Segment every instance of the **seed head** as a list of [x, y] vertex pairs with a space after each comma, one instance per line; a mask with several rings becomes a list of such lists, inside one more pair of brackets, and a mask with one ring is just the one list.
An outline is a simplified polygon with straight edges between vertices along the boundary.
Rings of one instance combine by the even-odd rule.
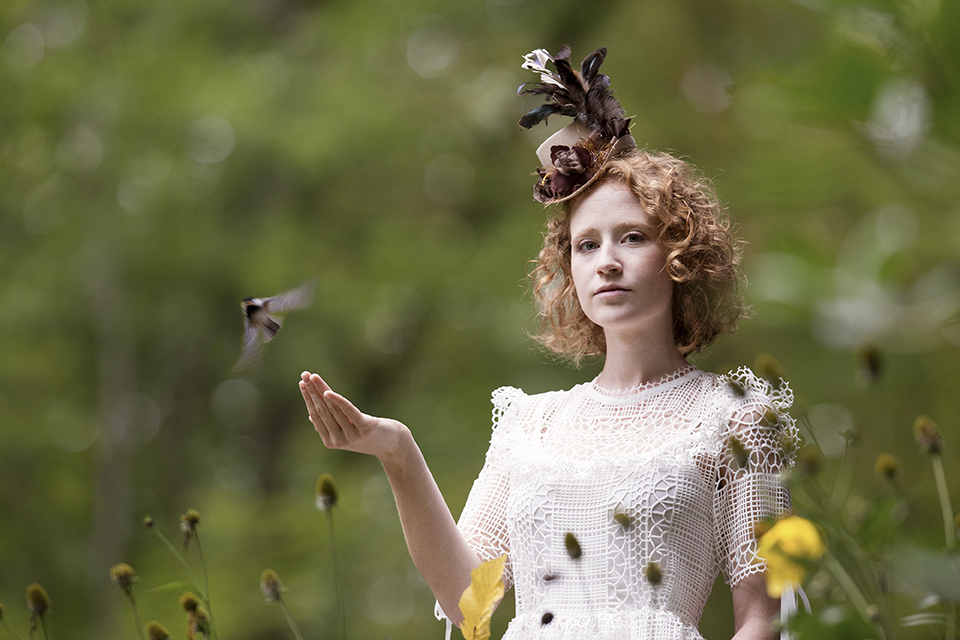
[[802, 470], [806, 475], [811, 476], [815, 475], [820, 469], [822, 458], [818, 448], [814, 445], [806, 445], [799, 450], [798, 455], [798, 461]]
[[278, 602], [282, 596], [283, 586], [277, 573], [271, 569], [265, 569], [261, 575], [260, 584], [261, 589], [268, 603]]
[[885, 478], [890, 481], [894, 480], [897, 473], [901, 465], [898, 459], [892, 455], [887, 453], [880, 453], [875, 460], [875, 474], [880, 478]]
[[875, 345], [865, 345], [856, 354], [858, 365], [858, 377], [864, 386], [869, 387], [876, 383], [882, 372], [883, 366], [881, 353]]
[[567, 532], [565, 535], [565, 545], [566, 551], [569, 557], [574, 560], [578, 560], [582, 555], [582, 549], [575, 535], [571, 532]]
[[156, 621], [150, 621], [146, 626], [147, 635], [150, 640], [167, 640], [171, 637], [166, 628]]
[[663, 576], [661, 567], [659, 563], [655, 561], [651, 561], [646, 566], [643, 572], [649, 583], [655, 587], [661, 584]]
[[131, 595], [132, 585], [137, 579], [134, 569], [128, 564], [124, 563], [120, 563], [113, 566], [110, 570], [110, 576], [113, 582], [127, 595]]
[[183, 537], [184, 550], [186, 550], [192, 537], [196, 536], [196, 529], [201, 520], [200, 515], [195, 509], [190, 509], [180, 517], [180, 527]]
[[51, 606], [51, 602], [47, 593], [43, 587], [37, 583], [32, 583], [26, 590], [27, 607], [32, 616], [42, 616], [46, 614]]
[[336, 484], [332, 476], [328, 473], [324, 473], [319, 476], [316, 485], [316, 506], [321, 511], [326, 511], [336, 505], [338, 500], [338, 492]]
[[786, 376], [786, 372], [773, 356], [767, 353], [762, 353], [756, 358], [755, 367], [762, 377], [768, 381], [772, 385], [774, 389], [779, 389], [783, 382]]
[[180, 597], [180, 605], [186, 612], [195, 612], [199, 606], [200, 603], [198, 597], [194, 594], [189, 592]]
[[195, 509], [190, 509], [185, 513], [180, 516], [181, 530], [185, 532], [188, 530], [193, 532], [199, 524], [201, 520], [200, 514]]
[[193, 633], [201, 633], [206, 636], [210, 636], [210, 618], [208, 613], [202, 606], [198, 606], [195, 611], [188, 612], [188, 628]]
[[914, 436], [921, 449], [926, 453], [931, 455], [940, 453], [943, 447], [943, 442], [942, 437], [937, 426], [929, 417], [923, 415], [916, 418], [913, 427]]

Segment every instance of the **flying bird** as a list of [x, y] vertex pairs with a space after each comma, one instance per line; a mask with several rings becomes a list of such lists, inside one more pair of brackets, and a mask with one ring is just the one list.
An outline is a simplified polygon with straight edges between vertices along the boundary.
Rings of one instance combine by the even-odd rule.
[[312, 303], [314, 284], [312, 280], [294, 289], [273, 297], [261, 298], [250, 297], [241, 301], [241, 307], [244, 317], [244, 335], [241, 355], [234, 367], [234, 371], [246, 369], [261, 357], [263, 345], [271, 340], [281, 328], [282, 318], [273, 314], [285, 311], [304, 308]]

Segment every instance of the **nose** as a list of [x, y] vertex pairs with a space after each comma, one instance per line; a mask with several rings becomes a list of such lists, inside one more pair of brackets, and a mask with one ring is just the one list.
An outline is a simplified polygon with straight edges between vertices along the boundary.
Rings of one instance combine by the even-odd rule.
[[622, 265], [615, 244], [611, 243], [604, 243], [601, 247], [598, 253], [597, 268], [597, 274], [603, 274], [615, 273], [622, 270]]

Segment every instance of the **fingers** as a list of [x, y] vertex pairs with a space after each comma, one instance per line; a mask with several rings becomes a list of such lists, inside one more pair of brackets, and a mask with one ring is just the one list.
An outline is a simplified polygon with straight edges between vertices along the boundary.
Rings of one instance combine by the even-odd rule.
[[357, 421], [365, 417], [347, 399], [333, 392], [319, 375], [303, 372], [299, 386], [307, 408], [310, 419], [325, 445], [331, 448], [347, 448], [351, 442], [359, 437]]

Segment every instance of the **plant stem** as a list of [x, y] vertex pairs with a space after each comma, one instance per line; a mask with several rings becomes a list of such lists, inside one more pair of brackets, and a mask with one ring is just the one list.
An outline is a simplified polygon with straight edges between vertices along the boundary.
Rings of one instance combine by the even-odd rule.
[[326, 510], [327, 515], [334, 575], [336, 595], [338, 603], [338, 610], [341, 640], [346, 640], [345, 619], [345, 610], [337, 556], [334, 532], [332, 508]]
[[49, 640], [49, 638], [46, 627], [45, 621], [43, 616], [40, 616], [39, 621], [40, 619], [40, 625], [43, 631], [44, 637], [45, 640]]
[[[847, 594], [865, 621], [871, 621], [871, 616], [868, 610], [869, 605], [860, 590], [840, 562], [827, 550], [823, 558], [824, 564]], [[883, 629], [877, 629], [881, 636], [881, 640], [885, 640], [886, 636]]]
[[205, 591], [198, 580], [190, 567], [186, 562], [182, 555], [159, 530], [156, 526], [151, 528], [159, 538], [170, 550], [181, 564], [186, 570], [190, 576], [191, 580], [196, 587], [205, 603], [209, 607], [208, 598]]
[[142, 623], [141, 624], [135, 599], [131, 591], [128, 595], [131, 605], [136, 628], [137, 628], [139, 636], [141, 640], [145, 640]]
[[304, 640], [302, 635], [294, 619], [288, 609], [285, 602], [281, 599], [276, 600], [281, 608], [292, 631], [293, 631], [294, 635], [297, 640]]
[[951, 505], [944, 471], [940, 454], [932, 454], [931, 459], [934, 472], [945, 529], [946, 549], [951, 552], [956, 546], [956, 537], [954, 517]]
[[9, 625], [4, 618], [0, 617], [0, 621], [9, 633], [17, 640], [21, 640], [19, 636]]
[[194, 529], [193, 536], [196, 542], [196, 546], [201, 566], [202, 574], [204, 581], [203, 587], [204, 595], [204, 600], [207, 608], [207, 612], [210, 619], [211, 637], [216, 638], [217, 633], [209, 597], [209, 579], [199, 538], [198, 532]]

